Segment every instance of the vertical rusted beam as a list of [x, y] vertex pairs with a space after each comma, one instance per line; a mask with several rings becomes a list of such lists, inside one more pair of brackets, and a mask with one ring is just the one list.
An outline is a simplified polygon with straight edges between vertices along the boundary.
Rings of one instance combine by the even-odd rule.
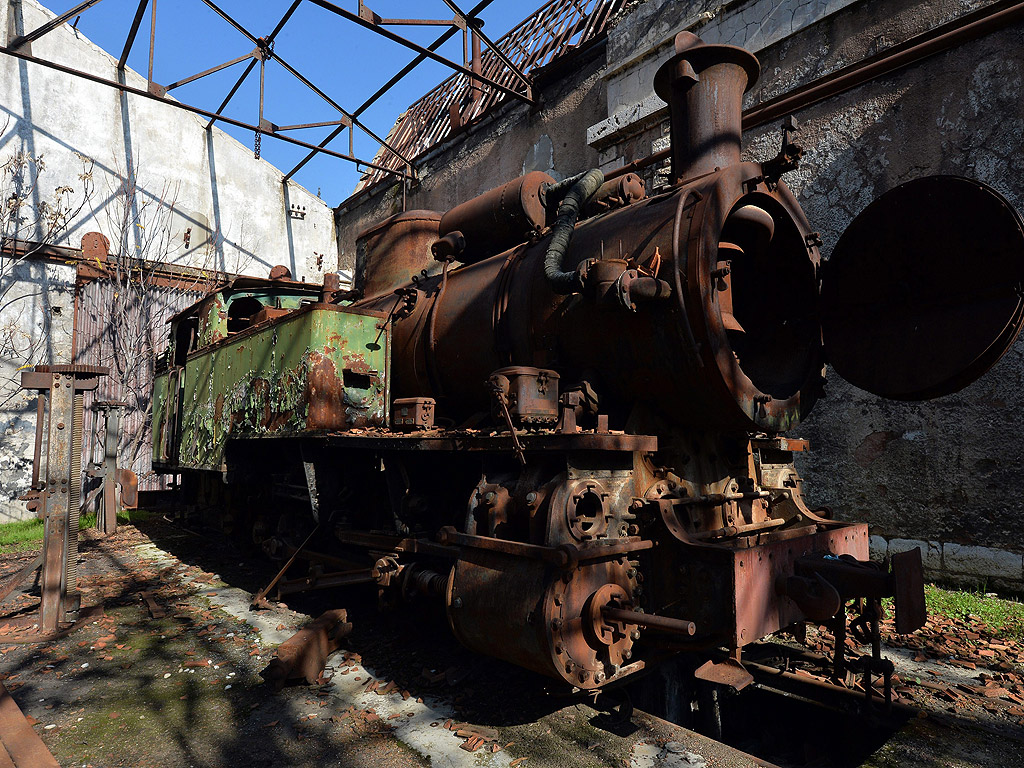
[[117, 490], [118, 469], [117, 465], [120, 430], [120, 413], [125, 404], [108, 402], [94, 404], [93, 411], [102, 412], [104, 420], [104, 443], [103, 482], [102, 494], [103, 506], [97, 515], [96, 527], [100, 532], [108, 535], [116, 532], [117, 522], [117, 513], [119, 508]]
[[[471, 70], [475, 75], [479, 75], [482, 67], [481, 58], [481, 48], [480, 37], [477, 30], [482, 23], [475, 19], [470, 22], [470, 29], [472, 53], [470, 65]], [[483, 95], [483, 91], [480, 85], [480, 80], [475, 77], [470, 78], [471, 94], [470, 105], [467, 111], [467, 116], [471, 119], [478, 103]]]
[[[107, 369], [89, 366], [58, 365], [54, 366], [38, 366], [22, 373], [22, 389], [36, 389], [45, 405], [44, 412], [39, 418], [46, 444], [45, 472], [39, 479], [41, 490], [41, 506], [44, 522], [44, 539], [42, 552], [40, 626], [42, 634], [54, 633], [67, 618], [75, 618], [80, 599], [77, 593], [78, 507], [81, 487], [82, 409], [84, 391], [96, 388], [100, 375], [106, 375]], [[38, 475], [42, 457], [40, 453], [34, 474]]]
[[44, 395], [40, 393], [37, 398], [37, 408], [35, 441], [33, 459], [31, 489], [38, 490], [41, 488], [40, 483], [40, 473], [41, 451], [43, 439], [43, 434], [45, 414], [45, 399]]
[[153, 69], [155, 40], [156, 18], [156, 0], [152, 0], [151, 13], [151, 23], [149, 51], [148, 70], [148, 85], [151, 90], [153, 83]]
[[124, 47], [117, 64], [117, 70], [123, 70], [126, 65], [128, 57], [132, 48], [148, 4], [148, 0], [140, 0]]
[[70, 471], [71, 438], [74, 401], [73, 376], [52, 372], [47, 405], [47, 454], [45, 482], [46, 486], [43, 497], [44, 527], [43, 562], [41, 578], [41, 628], [44, 633], [56, 632], [64, 613], [65, 597], [62, 591], [66, 564], [66, 541], [69, 506], [68, 488]]

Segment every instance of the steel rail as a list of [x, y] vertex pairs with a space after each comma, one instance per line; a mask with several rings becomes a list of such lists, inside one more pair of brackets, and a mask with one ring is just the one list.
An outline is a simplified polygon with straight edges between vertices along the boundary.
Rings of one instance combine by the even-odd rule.
[[140, 0], [139, 4], [120, 57], [117, 64], [117, 70], [124, 70], [127, 60], [134, 43], [143, 17], [148, 5], [148, 0]]
[[277, 133], [262, 131], [259, 126], [212, 112], [208, 110], [181, 102], [160, 97], [145, 90], [130, 86], [50, 61], [38, 58], [0, 45], [0, 54], [6, 54], [22, 60], [103, 85], [111, 87], [123, 92], [157, 101], [168, 106], [184, 110], [206, 117], [214, 117], [231, 125], [255, 132], [259, 130], [265, 134], [281, 141], [308, 149], [314, 149], [327, 155], [385, 172], [404, 179], [415, 180], [404, 172], [363, 160], [352, 155], [317, 147], [311, 143]]
[[250, 52], [186, 78], [163, 87], [165, 91], [169, 91], [230, 67], [247, 59], [252, 59], [252, 53]]

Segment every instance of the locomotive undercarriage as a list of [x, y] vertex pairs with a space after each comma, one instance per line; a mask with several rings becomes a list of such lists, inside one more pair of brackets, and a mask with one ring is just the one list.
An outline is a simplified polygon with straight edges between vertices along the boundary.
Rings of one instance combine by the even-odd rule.
[[[900, 590], [888, 567], [867, 563], [867, 526], [829, 520], [829, 510], [810, 510], [803, 500], [791, 453], [805, 447], [802, 441], [764, 435], [746, 438], [709, 434], [680, 436], [670, 450], [658, 451], [658, 437], [593, 431], [568, 435], [555, 430], [520, 431], [515, 442], [508, 433], [431, 430], [405, 435], [368, 433], [287, 440], [238, 441], [228, 449], [224, 505], [237, 538], [248, 537], [279, 561], [310, 563], [304, 575], [286, 567], [268, 594], [375, 584], [382, 606], [415, 600], [444, 610], [454, 635], [464, 646], [552, 677], [568, 688], [593, 691], [616, 683], [670, 655], [688, 651], [729, 657], [701, 667], [700, 678], [740, 689], [749, 680], [739, 664], [743, 646], [807, 620], [845, 625], [846, 602], [869, 597], [869, 607]], [[901, 614], [923, 614], [909, 583], [904, 585]], [[272, 451], [280, 472], [260, 477], [244, 468], [269, 465]], [[880, 658], [866, 667], [888, 677]], [[834, 670], [845, 679], [848, 664], [838, 658]], [[303, 458], [283, 467], [281, 455]], [[516, 442], [522, 447], [525, 464], [517, 460]]]

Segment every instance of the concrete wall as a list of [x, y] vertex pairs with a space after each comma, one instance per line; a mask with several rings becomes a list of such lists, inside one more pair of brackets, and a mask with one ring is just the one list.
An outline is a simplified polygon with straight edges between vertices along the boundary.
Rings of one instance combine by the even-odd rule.
[[[545, 98], [546, 107], [536, 114], [517, 106], [433, 151], [427, 165], [445, 175], [439, 184], [424, 173], [424, 192], [412, 194], [410, 207], [445, 208], [517, 175], [522, 155], [543, 132], [555, 130], [571, 144], [556, 152], [556, 170], [564, 176], [598, 164], [607, 171], [667, 146], [667, 106], [653, 94], [653, 73], [671, 55], [673, 35], [688, 28], [710, 42], [738, 44], [758, 55], [763, 75], [745, 101], [748, 108], [988, 4], [977, 0], [752, 0], [722, 4], [713, 2], [663, 3], [652, 0], [636, 5], [610, 29], [601, 67], [581, 66]], [[857, 390], [830, 373], [828, 395], [796, 433], [812, 442], [800, 465], [812, 503], [830, 505], [845, 519], [867, 520], [872, 525], [874, 551], [879, 554], [922, 544], [929, 575], [966, 583], [1024, 590], [1024, 543], [1019, 535], [1021, 461], [1024, 456], [1024, 401], [1019, 384], [1024, 376], [1024, 342], [1018, 342], [994, 370], [960, 393], [923, 404], [889, 403]], [[1024, 213], [1024, 25], [1013, 25], [798, 112], [805, 154], [800, 169], [786, 177], [815, 227], [821, 230], [826, 256], [852, 218], [879, 194], [910, 178], [939, 172], [965, 175], [989, 183]], [[339, 237], [350, 222], [369, 223], [389, 210], [380, 193], [339, 209]], [[778, 153], [779, 131], [774, 123], [744, 135], [745, 157], [764, 161]], [[542, 118], [554, 112], [555, 98], [565, 98], [568, 108], [559, 111], [556, 129]], [[663, 181], [664, 168], [644, 171], [650, 189]], [[571, 146], [585, 135], [587, 146]]]
[[[517, 102], [506, 103], [430, 151], [416, 166], [421, 181], [407, 192], [406, 208], [445, 211], [463, 201], [532, 170], [545, 171], [558, 180], [597, 163], [597, 152], [586, 144], [586, 127], [606, 114], [604, 86], [601, 77], [603, 45], [589, 51], [582, 51], [567, 71], [557, 61], [540, 74], [535, 86], [539, 104], [536, 108]], [[364, 229], [403, 209], [401, 187], [393, 185], [378, 187], [345, 202], [337, 210], [340, 265], [347, 268], [354, 265], [356, 236]]]
[[[77, 247], [86, 232], [104, 232], [117, 250], [122, 242], [129, 252], [153, 260], [223, 271], [265, 275], [273, 264], [287, 264], [295, 275], [317, 282], [323, 272], [338, 267], [334, 214], [320, 199], [294, 183], [282, 184], [282, 173], [216, 127], [207, 132], [204, 118], [156, 101], [121, 94], [117, 90], [0, 54], [0, 166], [17, 157], [27, 158], [19, 178], [5, 173], [2, 199], [28, 191], [19, 238]], [[0, 265], [0, 444], [0, 522], [24, 515], [24, 505], [14, 499], [28, 487], [35, 399], [17, 391], [15, 369], [27, 363], [70, 362], [75, 267], [37, 262], [17, 264], [5, 258]], [[116, 59], [65, 24], [31, 44], [30, 54], [116, 81]], [[31, 0], [0, 0], [0, 43], [54, 18], [52, 13]], [[54, 197], [59, 195], [76, 214], [51, 233], [33, 224], [55, 209]], [[126, 70], [125, 83], [145, 90], [146, 78]], [[293, 205], [303, 210], [302, 219], [289, 214]], [[57, 187], [70, 187], [72, 191], [55, 195]]]

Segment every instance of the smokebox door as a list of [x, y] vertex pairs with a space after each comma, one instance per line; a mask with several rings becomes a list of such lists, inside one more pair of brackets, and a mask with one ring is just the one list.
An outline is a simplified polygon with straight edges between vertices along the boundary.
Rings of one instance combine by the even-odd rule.
[[863, 390], [891, 399], [913, 401], [943, 396], [966, 387], [996, 363], [1015, 341], [1024, 317], [1024, 227], [1021, 217], [999, 193], [982, 183], [954, 176], [930, 176], [907, 182], [883, 194], [858, 215], [842, 235], [829, 261], [824, 265], [820, 295], [823, 339], [829, 362], [840, 376]]

